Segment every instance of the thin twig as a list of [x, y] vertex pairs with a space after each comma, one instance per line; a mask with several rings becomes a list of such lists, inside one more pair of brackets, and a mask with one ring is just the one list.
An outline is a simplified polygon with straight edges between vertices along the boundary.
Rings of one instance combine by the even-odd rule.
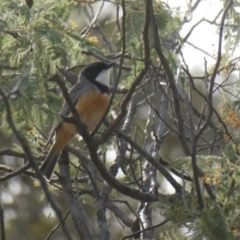
[[90, 31], [97, 20], [97, 19], [101, 12], [105, 2], [105, 0], [103, 0], [101, 5], [97, 13], [93, 19], [90, 25], [84, 33], [83, 35], [82, 33], [82, 37], [85, 38]]
[[59, 180], [62, 186], [66, 201], [71, 215], [74, 223], [75, 223], [76, 229], [78, 233], [80, 238], [86, 240], [92, 240], [90, 233], [88, 228], [81, 208], [82, 208], [82, 201], [76, 199], [73, 192], [71, 181], [70, 173], [68, 152], [64, 149], [60, 157], [59, 161], [59, 165], [60, 173]]
[[[11, 168], [11, 172], [0, 177], [0, 182], [5, 181], [8, 179], [9, 179], [13, 177], [22, 174], [20, 173], [25, 173], [27, 172], [25, 171], [31, 167], [31, 165], [29, 162], [27, 163], [23, 166], [16, 170], [12, 170]], [[33, 173], [28, 172], [28, 175], [30, 175], [34, 177], [35, 177], [37, 176]]]
[[144, 229], [139, 231], [136, 231], [135, 233], [125, 236], [122, 238], [120, 239], [123, 240], [128, 239], [139, 235], [140, 234], [145, 231], [151, 230], [159, 227], [164, 225], [165, 224], [171, 220], [169, 219], [168, 219], [164, 220], [164, 221], [160, 223]]
[[[48, 236], [47, 236], [45, 240], [49, 240], [50, 238], [59, 227], [61, 225], [60, 221], [51, 231]], [[65, 221], [67, 218], [70, 212], [69, 209], [63, 219]]]

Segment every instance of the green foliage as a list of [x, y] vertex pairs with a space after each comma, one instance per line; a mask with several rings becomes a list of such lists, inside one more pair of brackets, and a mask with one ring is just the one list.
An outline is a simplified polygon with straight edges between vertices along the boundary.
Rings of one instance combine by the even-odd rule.
[[[87, 48], [92, 48], [92, 44], [86, 40], [81, 38], [78, 33], [68, 27], [63, 17], [69, 10], [67, 1], [55, 2], [57, 1], [37, 1], [31, 10], [21, 1], [14, 0], [10, 1], [0, 1], [0, 68], [1, 74], [0, 83], [6, 94], [14, 90], [20, 82], [20, 85], [10, 102], [14, 122], [20, 130], [31, 129], [35, 126], [42, 128], [47, 122], [52, 124], [61, 103], [60, 93], [55, 84], [49, 81], [53, 75], [57, 73], [57, 68], [64, 68], [78, 64], [81, 54], [81, 50]], [[0, 102], [1, 125], [1, 129], [4, 133], [9, 135], [11, 132], [5, 121], [3, 104]]]
[[[198, 165], [206, 175], [199, 181], [202, 186], [204, 182], [211, 185], [217, 198], [217, 203], [211, 202], [206, 192], [204, 196], [205, 208], [202, 212], [197, 210], [197, 198], [194, 184], [190, 184], [190, 191], [186, 192], [182, 198], [176, 198], [169, 209], [168, 204], [161, 202], [160, 204], [162, 209], [165, 209], [164, 216], [181, 225], [186, 224], [191, 234], [190, 239], [203, 239], [204, 236], [207, 239], [238, 239], [234, 236], [238, 236], [239, 232], [229, 231], [238, 222], [240, 205], [239, 206], [240, 199], [239, 195], [240, 187], [238, 183], [240, 179], [239, 174], [240, 169], [238, 165], [239, 159], [237, 152], [233, 149], [228, 149], [233, 144], [227, 144], [223, 152], [224, 157], [214, 156], [197, 156]], [[177, 167], [182, 169], [192, 177], [193, 175], [191, 165], [191, 158], [188, 157], [178, 159], [171, 164], [170, 168]]]
[[228, 227], [226, 224], [226, 222], [222, 209], [216, 204], [212, 203], [201, 213], [201, 217], [197, 219], [196, 224], [196, 226], [194, 226], [193, 234], [191, 235], [190, 239], [199, 240], [204, 238], [210, 240], [214, 239], [223, 240], [232, 240], [237, 239], [229, 232]]

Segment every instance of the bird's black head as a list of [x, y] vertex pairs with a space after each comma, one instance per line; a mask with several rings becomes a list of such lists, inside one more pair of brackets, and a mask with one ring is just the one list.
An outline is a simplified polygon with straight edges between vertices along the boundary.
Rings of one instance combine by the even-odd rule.
[[81, 74], [90, 81], [93, 82], [95, 81], [107, 86], [109, 85], [109, 77], [110, 69], [114, 64], [115, 63], [110, 63], [96, 62], [92, 62], [94, 63], [89, 64], [82, 70]]

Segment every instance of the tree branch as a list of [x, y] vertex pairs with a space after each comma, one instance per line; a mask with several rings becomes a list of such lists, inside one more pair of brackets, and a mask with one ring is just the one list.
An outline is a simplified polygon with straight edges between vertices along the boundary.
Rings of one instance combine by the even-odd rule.
[[72, 239], [67, 229], [60, 210], [59, 209], [55, 203], [47, 187], [47, 185], [41, 173], [36, 164], [35, 160], [29, 147], [28, 144], [27, 140], [19, 133], [12, 119], [12, 116], [10, 106], [8, 102], [8, 100], [1, 87], [0, 88], [0, 95], [2, 96], [3, 102], [5, 106], [7, 114], [6, 118], [14, 134], [21, 145], [22, 148], [30, 164], [36, 173], [41, 184], [42, 188], [49, 203], [56, 213], [62, 225], [62, 228], [64, 233], [67, 238], [67, 239], [72, 240]]
[[1, 201], [0, 204], [0, 228], [1, 236], [1, 240], [6, 240], [5, 236], [5, 232], [4, 219], [4, 212], [3, 211]]
[[87, 240], [91, 240], [92, 238], [89, 231], [85, 221], [84, 216], [80, 209], [79, 208], [79, 204], [76, 200], [73, 191], [70, 179], [70, 171], [68, 162], [69, 162], [68, 156], [68, 152], [64, 149], [60, 157], [59, 163], [60, 175], [59, 179], [62, 186], [66, 201], [74, 223], [75, 223], [76, 229], [81, 239]]

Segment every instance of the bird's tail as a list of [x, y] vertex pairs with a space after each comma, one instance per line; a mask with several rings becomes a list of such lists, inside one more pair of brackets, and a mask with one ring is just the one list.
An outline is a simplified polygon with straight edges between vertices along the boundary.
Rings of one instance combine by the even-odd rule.
[[65, 147], [68, 143], [69, 140], [75, 135], [76, 129], [75, 125], [67, 123], [63, 123], [59, 124], [56, 134], [55, 141], [41, 167], [40, 168], [41, 172], [45, 175], [45, 177], [48, 181], [50, 180], [56, 164], [60, 154]]
[[54, 145], [49, 152], [43, 163], [40, 168], [40, 170], [43, 174], [48, 182], [49, 180], [50, 182], [51, 177], [53, 172], [58, 159], [60, 154], [55, 152], [54, 149]]

